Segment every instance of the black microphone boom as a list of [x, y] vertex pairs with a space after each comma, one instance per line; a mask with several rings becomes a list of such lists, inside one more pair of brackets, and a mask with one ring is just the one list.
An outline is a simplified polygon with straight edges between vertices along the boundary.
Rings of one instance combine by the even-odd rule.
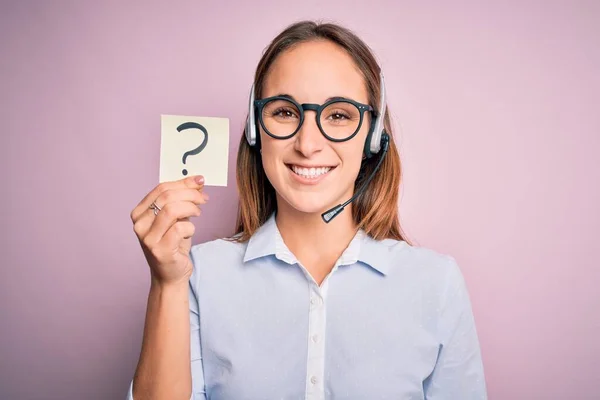
[[345, 207], [357, 198], [360, 194], [364, 192], [370, 182], [374, 177], [376, 173], [380, 167], [389, 147], [389, 135], [384, 131], [381, 138], [382, 148], [382, 153], [378, 162], [375, 168], [371, 174], [368, 178], [355, 194], [349, 200], [342, 204], [339, 204], [323, 213], [322, 214], [322, 218], [326, 224], [328, 223], [343, 211]]

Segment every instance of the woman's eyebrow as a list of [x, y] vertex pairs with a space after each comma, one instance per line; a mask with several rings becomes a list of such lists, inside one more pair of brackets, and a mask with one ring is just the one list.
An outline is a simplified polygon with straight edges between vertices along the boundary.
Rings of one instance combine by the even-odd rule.
[[333, 100], [347, 100], [351, 99], [350, 97], [342, 96], [332, 96], [334, 97], [330, 97], [324, 101], [327, 102]]
[[296, 100], [292, 95], [283, 93], [279, 93], [281, 94], [277, 94], [274, 96], [272, 97], [284, 97], [290, 99], [294, 101], [296, 101]]
[[[334, 96], [327, 98], [323, 103], [323, 104], [328, 102], [332, 100], [348, 100], [352, 99], [350, 97], [342, 96]], [[292, 100], [298, 102], [292, 95], [284, 93], [280, 93], [282, 94], [277, 94], [276, 96], [284, 97]]]

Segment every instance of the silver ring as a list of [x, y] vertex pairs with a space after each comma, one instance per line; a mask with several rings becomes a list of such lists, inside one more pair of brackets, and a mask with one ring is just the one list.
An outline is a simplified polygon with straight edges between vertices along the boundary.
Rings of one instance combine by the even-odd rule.
[[157, 216], [159, 211], [161, 210], [161, 207], [160, 207], [154, 202], [153, 201], [149, 208], [153, 210], [155, 216]]

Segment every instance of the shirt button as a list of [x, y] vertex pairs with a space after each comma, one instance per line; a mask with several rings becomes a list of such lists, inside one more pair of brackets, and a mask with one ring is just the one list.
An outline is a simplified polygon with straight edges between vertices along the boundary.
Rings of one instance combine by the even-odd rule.
[[319, 341], [319, 336], [316, 334], [312, 336], [312, 340], [315, 344], [316, 343]]
[[319, 303], [319, 299], [316, 297], [312, 297], [310, 301], [312, 305], [318, 305]]
[[311, 383], [313, 384], [317, 384], [318, 380], [316, 376], [312, 376], [310, 379]]

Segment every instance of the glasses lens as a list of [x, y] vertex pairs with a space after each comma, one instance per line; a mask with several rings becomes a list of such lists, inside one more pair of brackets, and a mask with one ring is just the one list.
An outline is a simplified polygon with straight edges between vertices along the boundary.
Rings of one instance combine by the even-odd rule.
[[353, 135], [358, 130], [360, 122], [360, 110], [353, 104], [343, 101], [338, 101], [333, 103], [332, 103], [323, 110], [321, 114], [320, 121], [322, 127], [326, 135], [334, 139], [345, 139]]
[[261, 116], [266, 130], [272, 135], [278, 137], [285, 137], [290, 135], [296, 131], [300, 122], [300, 112], [296, 106], [290, 101], [279, 99], [268, 101], [265, 105]]

